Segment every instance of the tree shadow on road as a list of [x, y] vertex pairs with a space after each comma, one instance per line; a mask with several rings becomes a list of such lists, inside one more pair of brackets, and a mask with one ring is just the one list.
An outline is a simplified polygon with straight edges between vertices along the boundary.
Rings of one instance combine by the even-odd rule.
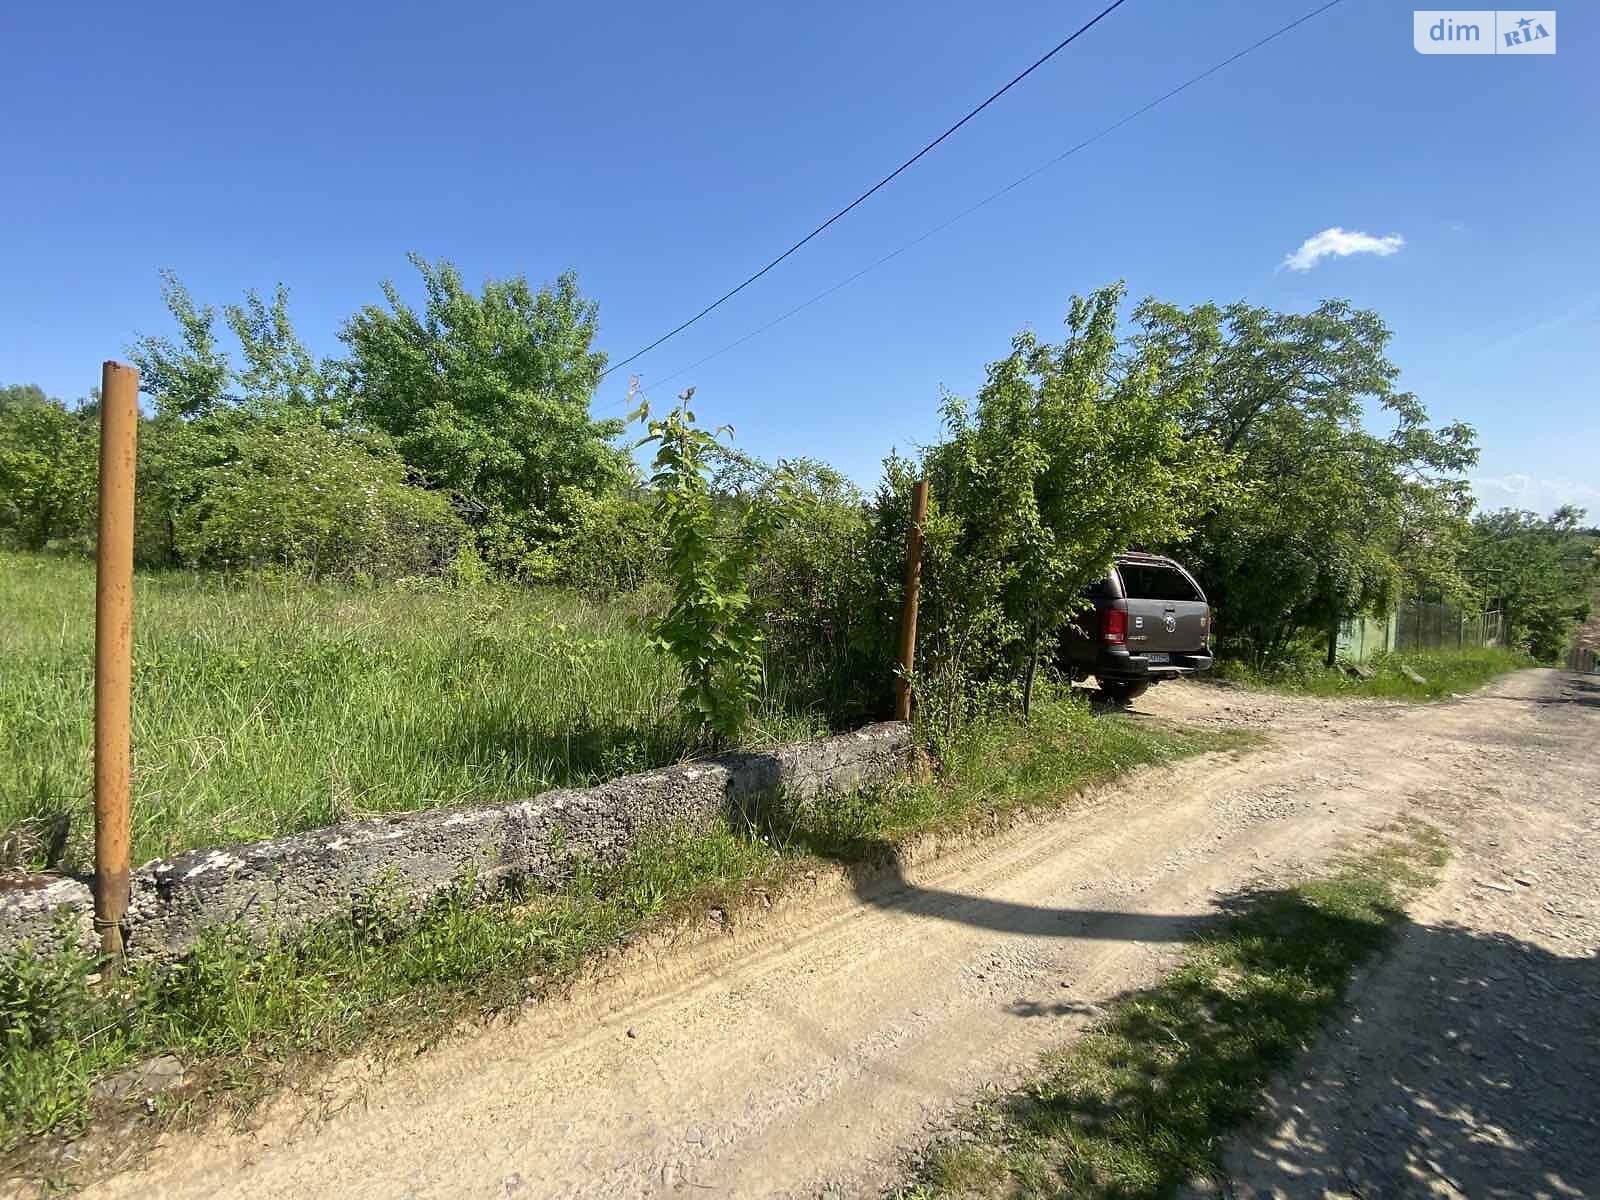
[[[1222, 1169], [1261, 1196], [1407, 1196], [1446, 1186], [1473, 1197], [1600, 1195], [1600, 1124], [1593, 1115], [1600, 1082], [1600, 958], [1562, 955], [1514, 937], [1416, 923], [1378, 901], [1382, 920], [1309, 901], [1302, 890], [1249, 890], [1223, 897], [1211, 917], [1058, 907], [1000, 901], [911, 884], [888, 847], [875, 873], [859, 876], [856, 892], [865, 903], [914, 916], [1023, 936], [1197, 943], [1199, 957], [1150, 988], [1112, 998], [1024, 997], [1010, 1006], [1019, 1016], [1067, 1018], [1104, 1012], [1089, 1036], [1048, 1060], [1041, 1079], [1003, 1104], [1010, 1147], [989, 1169], [1003, 1173], [1045, 1168], [1062, 1180], [1097, 1178], [1108, 1195], [1157, 1195], [1218, 1171], [1219, 1136], [1263, 1114], [1266, 1127], [1237, 1140]], [[1339, 1007], [1348, 968], [1394, 936], [1394, 948], [1363, 981], [1347, 1010]], [[1329, 1029], [1309, 1056], [1301, 1054], [1326, 1023]], [[1263, 1102], [1261, 1089], [1276, 1072], [1282, 1077]]]
[[1561, 955], [1522, 939], [1453, 926], [1406, 923], [1396, 950], [1360, 988], [1350, 1022], [1325, 1038], [1302, 1072], [1293, 1072], [1268, 1098], [1269, 1133], [1239, 1145], [1227, 1157], [1229, 1172], [1267, 1195], [1320, 1196], [1329, 1192], [1369, 1196], [1412, 1195], [1444, 1190], [1475, 1197], [1583, 1196], [1600, 1194], [1600, 1123], [1594, 1118], [1600, 1087], [1600, 958]]
[[864, 860], [876, 864], [871, 870], [855, 872], [853, 879], [857, 896], [867, 904], [921, 918], [953, 922], [1004, 933], [1028, 936], [1152, 942], [1180, 942], [1192, 939], [1216, 924], [1217, 917], [1143, 913], [1103, 909], [1056, 907], [1001, 900], [915, 885], [907, 881], [900, 857], [893, 846], [882, 842], [880, 851]]
[[1529, 696], [1479, 695], [1462, 697], [1460, 702], [1482, 704], [1523, 704], [1539, 706], [1600, 708], [1600, 680], [1584, 676], [1570, 676], [1560, 680], [1558, 693], [1551, 695]]

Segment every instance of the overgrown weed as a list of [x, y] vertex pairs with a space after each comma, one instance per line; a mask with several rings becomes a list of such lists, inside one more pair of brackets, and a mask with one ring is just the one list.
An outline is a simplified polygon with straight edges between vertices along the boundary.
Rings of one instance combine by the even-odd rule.
[[[1317, 661], [1298, 661], [1272, 666], [1253, 666], [1235, 659], [1217, 663], [1216, 677], [1265, 690], [1286, 691], [1325, 696], [1352, 695], [1417, 701], [1436, 700], [1471, 691], [1506, 673], [1535, 665], [1526, 653], [1498, 646], [1477, 648], [1392, 652], [1375, 657], [1369, 664], [1374, 676], [1366, 680], [1341, 667], [1329, 668]], [[1408, 668], [1425, 681], [1419, 684], [1406, 674]]]
[[857, 791], [795, 807], [778, 804], [710, 830], [666, 832], [647, 840], [614, 871], [581, 873], [557, 892], [511, 891], [489, 899], [474, 898], [469, 885], [413, 914], [387, 899], [381, 885], [351, 915], [258, 951], [235, 929], [215, 929], [177, 970], [162, 979], [143, 973], [110, 990], [95, 982], [96, 961], [74, 950], [47, 960], [25, 955], [0, 961], [0, 1017], [7, 1039], [0, 1051], [0, 1144], [15, 1154], [23, 1141], [79, 1129], [91, 1117], [93, 1082], [127, 1064], [161, 1053], [175, 1053], [191, 1067], [185, 1102], [198, 1113], [217, 1101], [246, 1105], [319, 1062], [364, 1050], [427, 1045], [467, 1020], [506, 1012], [569, 981], [585, 959], [664, 923], [702, 917], [711, 908], [730, 921], [754, 888], [769, 892], [820, 859], [870, 864], [905, 839], [1031, 808], [1065, 803], [1084, 785], [1136, 766], [1246, 744], [1238, 735], [1154, 728], [1119, 715], [1097, 717], [1084, 700], [1068, 696], [1040, 703], [1030, 724], [1004, 719], [971, 729], [954, 740], [941, 776]]

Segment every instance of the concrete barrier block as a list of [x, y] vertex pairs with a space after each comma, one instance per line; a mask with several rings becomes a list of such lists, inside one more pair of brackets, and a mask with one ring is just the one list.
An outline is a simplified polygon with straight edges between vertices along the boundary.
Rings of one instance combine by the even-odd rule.
[[[763, 802], [779, 795], [801, 801], [894, 777], [908, 769], [911, 733], [905, 724], [882, 723], [834, 737], [684, 764], [615, 779], [591, 788], [554, 790], [523, 801], [493, 806], [428, 810], [357, 821], [261, 842], [187, 852], [143, 865], [133, 876], [126, 936], [130, 960], [163, 964], [183, 958], [210, 926], [231, 925], [259, 944], [351, 912], [379, 891], [395, 902], [418, 908], [441, 893], [471, 883], [487, 895], [516, 879], [549, 888], [560, 886], [583, 863], [602, 867], [620, 862], [646, 832], [703, 828], [755, 813]], [[0, 892], [0, 954], [13, 951], [26, 940], [45, 947], [63, 910], [87, 946], [92, 946], [92, 896], [82, 881], [57, 880], [46, 885]]]

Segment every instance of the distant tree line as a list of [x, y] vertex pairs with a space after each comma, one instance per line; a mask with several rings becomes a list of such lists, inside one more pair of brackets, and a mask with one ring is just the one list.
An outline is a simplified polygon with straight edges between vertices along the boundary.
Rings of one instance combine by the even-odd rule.
[[[1018, 701], [1080, 605], [1084, 588], [1122, 548], [1169, 550], [1195, 568], [1213, 601], [1226, 652], [1263, 661], [1310, 653], [1343, 618], [1391, 610], [1400, 595], [1505, 607], [1513, 637], [1546, 658], [1560, 653], [1595, 589], [1600, 541], [1579, 512], [1474, 514], [1466, 476], [1479, 452], [1470, 426], [1430, 424], [1420, 399], [1399, 388], [1382, 319], [1334, 299], [1303, 315], [1242, 304], [1183, 307], [1146, 299], [1126, 317], [1120, 285], [1073, 299], [1059, 344], [1021, 333], [972, 399], [943, 397], [944, 436], [912, 458], [891, 456], [872, 495], [812, 459], [762, 463], [697, 426], [687, 402], [646, 424], [658, 458], [649, 480], [635, 468], [623, 420], [596, 420], [590, 407], [606, 358], [594, 348], [599, 313], [570, 273], [536, 289], [520, 276], [470, 289], [453, 266], [413, 257], [424, 295], [417, 309], [393, 286], [342, 324], [343, 357], [314, 361], [294, 331], [283, 286], [220, 310], [237, 352], [224, 349], [217, 310], [197, 303], [173, 274], [162, 276], [173, 332], [139, 338], [130, 349], [148, 399], [141, 431], [137, 555], [146, 566], [241, 571], [273, 566], [322, 577], [512, 581], [618, 592], [658, 584], [676, 590], [662, 643], [701, 672], [707, 721], [732, 730], [718, 686], [746, 695], [778, 678], [836, 714], [857, 716], [881, 705], [892, 645], [911, 483], [931, 480], [918, 688], [926, 703], [953, 709]], [[0, 538], [29, 550], [91, 546], [97, 465], [96, 397], [69, 406], [22, 385], [0, 390]]]

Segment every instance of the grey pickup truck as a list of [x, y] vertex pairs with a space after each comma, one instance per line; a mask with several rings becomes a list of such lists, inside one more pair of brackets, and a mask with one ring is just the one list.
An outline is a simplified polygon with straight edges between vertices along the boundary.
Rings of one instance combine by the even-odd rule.
[[1085, 599], [1092, 606], [1077, 616], [1061, 637], [1059, 663], [1074, 680], [1095, 676], [1103, 693], [1121, 705], [1142, 694], [1154, 682], [1209, 670], [1212, 665], [1210, 608], [1198, 583], [1184, 567], [1168, 557], [1139, 553], [1120, 554], [1106, 576], [1088, 587]]

